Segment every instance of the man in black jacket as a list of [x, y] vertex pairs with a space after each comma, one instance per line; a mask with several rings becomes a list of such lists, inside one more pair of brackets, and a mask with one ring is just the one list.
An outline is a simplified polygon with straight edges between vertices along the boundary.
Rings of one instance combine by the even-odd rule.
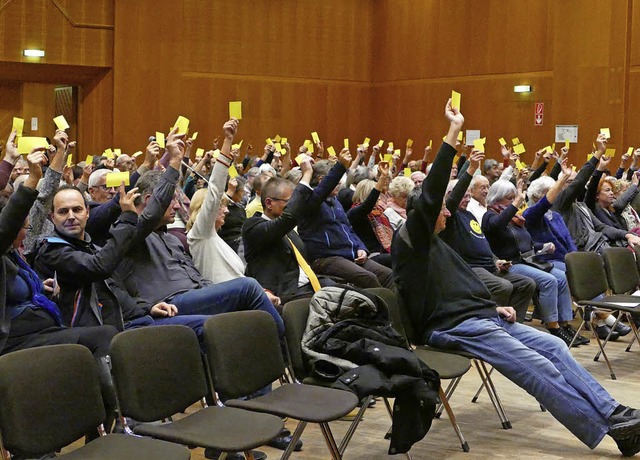
[[587, 371], [574, 360], [563, 341], [553, 336], [515, 322], [516, 311], [510, 307], [496, 306], [485, 286], [461, 257], [438, 236], [444, 229], [450, 213], [443, 203], [450, 170], [456, 151], [453, 147], [464, 122], [462, 114], [448, 102], [444, 114], [451, 125], [428, 177], [422, 185], [422, 194], [415, 201], [405, 224], [395, 235], [392, 248], [394, 272], [401, 297], [407, 307], [411, 321], [425, 343], [437, 348], [469, 352], [487, 362], [504, 375], [536, 397], [554, 417], [590, 448], [595, 448], [606, 434], [612, 436], [623, 455], [633, 455], [640, 450], [640, 412], [617, 403]]

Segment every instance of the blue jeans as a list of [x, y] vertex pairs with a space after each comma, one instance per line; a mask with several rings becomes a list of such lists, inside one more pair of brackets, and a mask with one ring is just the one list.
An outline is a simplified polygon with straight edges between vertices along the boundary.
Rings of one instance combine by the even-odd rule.
[[546, 322], [569, 321], [573, 320], [573, 314], [571, 297], [565, 273], [557, 268], [554, 267], [550, 273], [524, 264], [519, 263], [512, 266], [510, 271], [526, 276], [534, 280], [539, 291], [540, 312], [542, 320]]
[[232, 280], [191, 290], [174, 296], [169, 302], [175, 304], [178, 309], [178, 315], [212, 315], [229, 312], [251, 310], [262, 310], [268, 312], [275, 320], [280, 338], [284, 336], [284, 322], [260, 285], [254, 278], [243, 277]]
[[495, 318], [480, 319], [472, 318], [447, 331], [435, 331], [430, 338], [428, 344], [437, 348], [466, 351], [491, 364], [495, 369], [532, 395], [562, 424], [591, 449], [595, 448], [609, 430], [608, 419], [618, 404], [598, 382], [581, 366], [574, 359], [563, 341], [551, 335], [518, 323], [509, 323], [496, 316]]
[[207, 315], [182, 315], [171, 317], [154, 318], [147, 315], [133, 320], [129, 322], [125, 323], [125, 329], [130, 329], [149, 326], [172, 325], [181, 325], [186, 326], [194, 330], [202, 347], [203, 347], [204, 341], [203, 330], [205, 321], [210, 317]]

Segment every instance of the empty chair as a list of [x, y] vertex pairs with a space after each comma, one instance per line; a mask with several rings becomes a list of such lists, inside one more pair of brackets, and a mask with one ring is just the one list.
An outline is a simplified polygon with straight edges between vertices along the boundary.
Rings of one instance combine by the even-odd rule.
[[202, 447], [224, 452], [241, 451], [247, 454], [251, 449], [263, 445], [280, 434], [284, 424], [280, 418], [265, 414], [257, 414], [240, 409], [216, 407], [207, 407], [204, 399], [209, 392], [198, 340], [193, 330], [185, 326], [169, 325], [125, 331], [115, 336], [111, 345], [112, 368], [121, 415], [143, 423], [166, 419], [183, 411], [200, 400], [205, 408], [178, 420], [163, 424], [138, 423], [132, 430], [137, 434], [167, 440], [185, 445]]
[[3, 450], [26, 457], [39, 457], [62, 448], [90, 432], [98, 430], [102, 436], [61, 457], [69, 459], [111, 460], [115, 459], [134, 460], [155, 459], [179, 460], [190, 459], [190, 453], [185, 447], [167, 442], [118, 434], [105, 435], [101, 424], [105, 417], [104, 409], [95, 361], [90, 351], [85, 346], [74, 345], [54, 345], [17, 351], [0, 357], [0, 432], [3, 443], [2, 458], [8, 458]]
[[275, 323], [270, 315], [258, 310], [228, 313], [212, 316], [205, 324], [205, 336], [207, 360], [210, 368], [214, 389], [229, 400], [224, 401], [226, 405], [293, 418], [299, 421], [289, 446], [283, 454], [282, 459], [288, 459], [308, 422], [319, 424], [331, 455], [335, 459], [342, 458], [328, 423], [346, 415], [357, 406], [358, 398], [351, 392], [317, 386], [294, 383], [281, 385], [266, 395], [247, 400], [233, 399], [252, 394], [282, 377], [286, 371]]

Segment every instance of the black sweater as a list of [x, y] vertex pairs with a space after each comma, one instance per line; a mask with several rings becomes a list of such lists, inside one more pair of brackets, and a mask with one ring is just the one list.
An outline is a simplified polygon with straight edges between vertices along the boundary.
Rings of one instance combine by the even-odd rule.
[[435, 226], [442, 207], [443, 200], [452, 164], [456, 151], [452, 146], [443, 143], [433, 164], [429, 175], [422, 185], [422, 194], [416, 199], [405, 224], [394, 235], [392, 247], [393, 271], [400, 295], [407, 309], [413, 325], [422, 343], [427, 343], [433, 331], [450, 329], [470, 318], [486, 318], [496, 316], [496, 304], [492, 302], [489, 291], [464, 260], [440, 238], [435, 233]]

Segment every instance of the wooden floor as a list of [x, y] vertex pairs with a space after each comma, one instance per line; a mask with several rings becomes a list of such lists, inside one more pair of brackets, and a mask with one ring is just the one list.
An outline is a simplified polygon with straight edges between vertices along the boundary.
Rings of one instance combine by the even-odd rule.
[[[504, 430], [485, 392], [476, 404], [469, 402], [481, 382], [473, 367], [463, 378], [450, 403], [471, 450], [467, 453], [463, 452], [446, 415], [434, 422], [430, 431], [422, 441], [414, 445], [411, 453], [414, 459], [437, 459], [441, 458], [467, 460], [482, 458], [534, 459], [582, 459], [621, 458], [612, 438], [606, 437], [596, 449], [591, 451], [574, 437], [548, 413], [541, 412], [538, 403], [525, 392], [500, 375], [494, 374], [494, 381], [508, 416], [513, 426], [512, 430]], [[640, 348], [636, 343], [629, 354], [624, 351], [630, 339], [630, 335], [617, 342], [608, 344], [607, 352], [619, 380], [611, 380], [605, 361], [594, 362], [593, 357], [597, 349], [597, 345], [593, 337], [590, 345], [573, 349], [574, 356], [621, 403], [640, 408]], [[368, 460], [405, 457], [386, 455], [390, 443], [383, 438], [390, 425], [390, 420], [381, 400], [375, 407], [369, 409], [344, 455], [345, 459]], [[303, 435], [304, 449], [291, 457], [295, 460], [317, 460], [330, 458], [320, 431], [316, 426], [309, 424]], [[348, 426], [348, 422], [334, 422], [331, 427], [338, 441]], [[263, 448], [270, 459], [279, 459], [281, 451], [270, 448]], [[191, 459], [196, 460], [204, 459], [203, 449], [193, 449]], [[293, 431], [296, 423], [289, 419], [286, 426]]]

